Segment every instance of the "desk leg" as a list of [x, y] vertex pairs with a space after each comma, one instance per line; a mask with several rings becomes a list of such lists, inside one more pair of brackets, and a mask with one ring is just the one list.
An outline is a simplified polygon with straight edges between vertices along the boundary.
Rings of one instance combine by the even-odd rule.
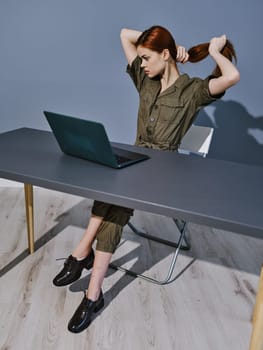
[[28, 240], [28, 244], [29, 252], [31, 255], [34, 251], [34, 226], [33, 207], [33, 186], [30, 184], [24, 184], [25, 200], [26, 212], [27, 224]]
[[262, 267], [261, 272], [258, 289], [257, 293], [256, 302], [254, 307], [253, 318], [252, 323], [253, 321], [253, 326], [251, 338], [250, 342], [250, 346], [249, 350], [263, 350], [263, 265]]

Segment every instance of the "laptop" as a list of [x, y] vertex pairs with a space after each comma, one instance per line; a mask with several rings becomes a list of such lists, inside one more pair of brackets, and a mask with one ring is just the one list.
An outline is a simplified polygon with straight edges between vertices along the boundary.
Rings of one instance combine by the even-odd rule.
[[111, 146], [103, 124], [97, 122], [64, 115], [46, 111], [43, 112], [62, 151], [66, 154], [102, 164], [117, 169], [125, 167], [144, 160], [149, 159], [148, 155], [143, 154]]

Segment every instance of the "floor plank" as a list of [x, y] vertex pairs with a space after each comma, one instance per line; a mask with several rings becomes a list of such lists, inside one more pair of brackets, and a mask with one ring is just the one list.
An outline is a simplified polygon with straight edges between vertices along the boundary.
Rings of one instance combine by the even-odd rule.
[[[203, 350], [247, 350], [251, 332], [251, 319], [260, 269], [262, 263], [263, 241], [250, 237], [190, 223], [188, 227], [188, 236], [192, 246], [190, 251], [181, 253], [177, 261], [176, 274], [189, 265], [188, 269], [173, 283], [165, 286], [157, 286], [110, 269], [104, 281], [105, 308], [96, 317], [88, 329], [80, 334], [76, 335], [67, 332], [67, 323], [80, 301], [89, 279], [89, 273], [83, 273], [82, 278], [68, 287], [57, 288], [52, 285], [52, 280], [63, 264], [63, 260], [56, 259], [67, 257], [82, 235], [90, 214], [92, 201], [78, 197], [39, 188], [35, 188], [35, 234], [37, 250], [34, 254], [29, 256], [26, 251], [27, 244], [23, 189], [18, 187], [1, 187], [0, 213], [1, 235], [0, 258], [0, 306], [1, 310], [0, 329], [0, 350], [20, 350], [22, 343], [25, 350], [41, 349], [72, 350], [132, 349]], [[164, 277], [172, 256], [172, 249], [137, 237], [125, 226], [125, 232], [120, 246], [112, 259], [151, 276]], [[177, 234], [171, 219], [143, 212], [136, 211], [132, 222], [150, 233], [173, 239]]]

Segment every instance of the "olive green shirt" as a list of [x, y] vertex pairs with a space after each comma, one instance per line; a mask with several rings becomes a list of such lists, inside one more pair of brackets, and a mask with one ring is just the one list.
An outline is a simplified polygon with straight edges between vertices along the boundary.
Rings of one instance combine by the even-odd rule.
[[223, 95], [212, 97], [209, 92], [208, 85], [210, 77], [205, 79], [195, 78], [191, 78], [186, 74], [180, 75], [173, 85], [166, 89], [164, 92], [160, 93], [161, 85], [159, 78], [149, 78], [141, 67], [141, 58], [137, 56], [130, 66], [128, 65], [127, 70], [133, 81], [139, 93], [140, 99], [137, 124], [137, 128], [136, 145], [150, 148], [168, 150], [176, 150], [180, 144], [181, 140], [193, 122], [199, 110]]

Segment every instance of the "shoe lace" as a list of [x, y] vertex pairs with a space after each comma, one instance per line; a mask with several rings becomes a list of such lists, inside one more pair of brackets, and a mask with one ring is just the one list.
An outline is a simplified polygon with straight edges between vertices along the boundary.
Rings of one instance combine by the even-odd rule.
[[60, 258], [56, 258], [56, 261], [65, 260], [64, 264], [66, 268], [67, 267], [71, 268], [71, 266], [72, 266], [74, 262], [72, 258], [73, 257], [62, 257]]
[[65, 262], [64, 264], [65, 266], [66, 267], [70, 269], [73, 268], [74, 264], [74, 259], [70, 257], [68, 257]]

